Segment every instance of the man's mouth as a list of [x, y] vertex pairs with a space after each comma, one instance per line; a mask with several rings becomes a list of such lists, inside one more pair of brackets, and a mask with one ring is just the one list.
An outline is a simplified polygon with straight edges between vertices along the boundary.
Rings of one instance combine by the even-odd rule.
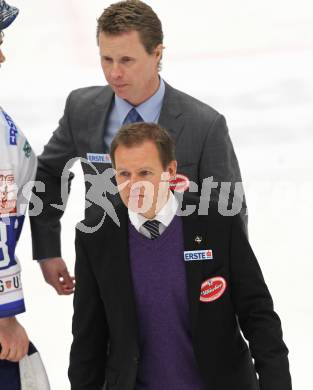
[[127, 84], [113, 84], [113, 88], [115, 88], [119, 89], [123, 88], [127, 86]]
[[144, 196], [144, 194], [134, 193], [136, 194], [131, 194], [130, 193], [129, 198], [140, 198], [138, 197], [143, 198]]

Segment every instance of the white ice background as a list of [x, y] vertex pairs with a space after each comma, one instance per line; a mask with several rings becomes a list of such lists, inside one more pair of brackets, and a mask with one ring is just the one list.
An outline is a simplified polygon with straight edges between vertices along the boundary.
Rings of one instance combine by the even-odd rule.
[[[210, 104], [226, 116], [234, 146], [240, 163], [249, 209], [249, 224], [250, 240], [261, 266], [282, 322], [285, 340], [290, 350], [290, 363], [294, 390], [312, 390], [313, 276], [312, 234], [313, 212], [313, 22], [313, 9], [310, 1], [255, 0], [217, 1], [154, 0], [148, 2], [157, 12], [162, 21], [165, 35], [165, 47], [162, 77], [172, 85]], [[48, 141], [62, 114], [66, 97], [72, 89], [92, 85], [104, 85], [105, 81], [101, 71], [95, 37], [96, 18], [112, 1], [53, 0], [12, 0], [20, 9], [20, 15], [12, 27], [7, 30], [3, 46], [7, 59], [0, 72], [0, 102], [27, 135], [36, 153], [41, 154], [44, 144]], [[53, 390], [70, 390], [67, 374], [68, 357], [71, 340], [72, 297], [60, 297], [44, 282], [38, 264], [32, 260], [29, 224], [27, 220], [17, 252], [23, 267], [23, 280], [27, 311], [20, 319], [40, 351], [46, 365]], [[62, 225], [63, 256], [72, 272], [74, 265], [74, 226], [83, 217], [84, 197], [83, 178], [78, 164], [73, 168], [76, 174], [69, 203]]]

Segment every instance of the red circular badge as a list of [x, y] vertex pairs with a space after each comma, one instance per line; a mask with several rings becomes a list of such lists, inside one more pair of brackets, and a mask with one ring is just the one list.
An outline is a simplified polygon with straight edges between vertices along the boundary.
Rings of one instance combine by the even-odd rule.
[[218, 276], [208, 279], [202, 283], [201, 287], [200, 300], [202, 302], [211, 302], [216, 300], [221, 297], [224, 292], [226, 288], [227, 284], [224, 278]]
[[175, 179], [171, 180], [170, 183], [170, 189], [174, 191], [179, 192], [181, 193], [186, 191], [189, 187], [190, 182], [189, 181], [188, 177], [185, 176], [181, 174], [176, 174], [176, 175]]

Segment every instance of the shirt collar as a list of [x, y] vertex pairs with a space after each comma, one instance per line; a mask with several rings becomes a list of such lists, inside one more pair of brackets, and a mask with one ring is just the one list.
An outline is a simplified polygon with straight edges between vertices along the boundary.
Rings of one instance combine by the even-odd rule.
[[[178, 207], [178, 202], [177, 200], [171, 191], [168, 199], [166, 203], [153, 219], [155, 219], [162, 223], [165, 227], [168, 227], [171, 222], [176, 214]], [[133, 212], [133, 211], [128, 209], [128, 213], [130, 221], [137, 231], [139, 231], [140, 227], [149, 219], [146, 218], [142, 215], [138, 213]]]
[[[155, 122], [159, 115], [161, 110], [162, 105], [165, 92], [165, 84], [162, 78], [160, 76], [160, 84], [158, 90], [148, 99], [136, 107], [137, 111], [142, 118], [144, 122]], [[115, 94], [114, 102], [118, 115], [121, 125], [122, 125], [124, 120], [128, 113], [133, 107], [130, 103]]]

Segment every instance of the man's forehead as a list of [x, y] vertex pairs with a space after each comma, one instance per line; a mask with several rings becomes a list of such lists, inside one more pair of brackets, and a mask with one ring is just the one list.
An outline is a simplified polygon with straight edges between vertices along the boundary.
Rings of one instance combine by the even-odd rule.
[[99, 43], [100, 51], [109, 51], [113, 50], [115, 52], [125, 53], [140, 50], [145, 51], [144, 47], [140, 39], [137, 31], [132, 30], [132, 31], [120, 33], [115, 35], [112, 34], [100, 33], [99, 38]]
[[138, 31], [133, 29], [128, 29], [130, 30], [123, 31], [116, 33], [109, 33], [104, 31], [100, 32], [99, 37], [99, 39], [111, 40], [115, 40], [120, 38], [131, 39], [131, 38], [136, 39], [140, 39], [140, 36]]
[[130, 157], [133, 152], [136, 151], [142, 153], [148, 153], [147, 157], [150, 157], [153, 150], [158, 155], [158, 151], [156, 143], [152, 140], [148, 139], [143, 139], [145, 140], [138, 140], [138, 142], [136, 142], [129, 144], [119, 144], [116, 148], [116, 152], [117, 150], [121, 151], [122, 150], [127, 157]]

